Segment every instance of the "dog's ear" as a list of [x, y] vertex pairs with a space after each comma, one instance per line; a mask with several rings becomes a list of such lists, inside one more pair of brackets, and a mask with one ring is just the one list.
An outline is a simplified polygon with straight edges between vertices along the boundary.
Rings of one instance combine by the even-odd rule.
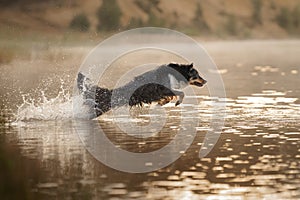
[[189, 70], [190, 69], [193, 68], [193, 63], [192, 63], [188, 65]]

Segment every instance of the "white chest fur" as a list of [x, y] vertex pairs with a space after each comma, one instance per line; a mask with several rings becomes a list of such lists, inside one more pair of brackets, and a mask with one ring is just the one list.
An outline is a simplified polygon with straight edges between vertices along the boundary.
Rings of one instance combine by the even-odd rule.
[[173, 75], [169, 74], [168, 75], [170, 82], [171, 89], [184, 89], [188, 84], [184, 81], [178, 81]]

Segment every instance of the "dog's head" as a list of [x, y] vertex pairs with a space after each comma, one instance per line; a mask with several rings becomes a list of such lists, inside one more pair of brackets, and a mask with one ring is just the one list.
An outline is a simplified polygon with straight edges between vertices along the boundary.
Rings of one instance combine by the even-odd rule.
[[200, 87], [202, 87], [207, 81], [202, 78], [199, 74], [197, 70], [193, 67], [193, 63], [189, 64], [183, 64], [171, 63], [167, 66], [170, 67], [174, 69], [180, 73], [186, 80], [188, 84], [193, 85]]

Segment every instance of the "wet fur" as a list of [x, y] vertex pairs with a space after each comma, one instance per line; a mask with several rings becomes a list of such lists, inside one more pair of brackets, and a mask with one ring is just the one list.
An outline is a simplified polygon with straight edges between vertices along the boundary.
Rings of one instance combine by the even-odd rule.
[[[156, 69], [147, 72], [141, 75], [136, 77], [131, 81], [122, 87], [111, 90], [90, 84], [88, 79], [81, 73], [78, 74], [77, 82], [77, 86], [84, 99], [86, 99], [87, 104], [94, 107], [96, 117], [101, 115], [113, 108], [125, 105], [134, 106], [143, 106], [143, 104], [150, 104], [154, 102], [158, 103], [160, 105], [164, 105], [177, 98], [176, 106], [180, 104], [184, 97], [184, 93], [180, 90], [181, 84], [184, 85], [192, 84], [196, 81], [199, 87], [205, 84], [207, 82], [200, 77], [197, 71], [193, 68], [193, 64], [187, 64], [189, 65], [181, 64], [171, 63], [169, 64], [160, 66]], [[171, 76], [180, 84], [175, 86], [180, 88], [173, 88], [172, 81], [169, 77]], [[133, 90], [134, 89], [131, 96], [125, 96]], [[114, 99], [112, 100], [113, 97], [119, 97]]]

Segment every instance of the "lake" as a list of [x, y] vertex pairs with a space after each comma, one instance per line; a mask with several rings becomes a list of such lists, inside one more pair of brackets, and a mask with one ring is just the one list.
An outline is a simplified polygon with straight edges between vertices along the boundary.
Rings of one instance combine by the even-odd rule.
[[[95, 120], [72, 120], [72, 87], [80, 62], [92, 47], [55, 47], [39, 51], [32, 50], [31, 59], [18, 59], [9, 64], [2, 65], [1, 84], [1, 101], [2, 105], [0, 137], [1, 145], [0, 154], [2, 169], [0, 175], [5, 181], [1, 185], [4, 197], [55, 199], [269, 199], [300, 199], [300, 69], [300, 40], [250, 40], [248, 41], [214, 41], [202, 43], [217, 65], [224, 82], [227, 96], [221, 101], [226, 102], [225, 123], [217, 142], [207, 156], [199, 158], [199, 152], [207, 132], [211, 129], [210, 124], [214, 99], [209, 94], [207, 88], [197, 89], [195, 95], [187, 95], [180, 109], [172, 104], [164, 107], [165, 123], [159, 132], [148, 137], [136, 137], [125, 133], [115, 122], [130, 123], [128, 116], [113, 116], [110, 112]], [[188, 117], [200, 119], [192, 128], [196, 135], [187, 131], [184, 136], [176, 140], [177, 147], [191, 141], [186, 151], [180, 151], [175, 147], [158, 155], [166, 159], [179, 153], [179, 157], [173, 162], [157, 170], [141, 173], [130, 173], [117, 170], [105, 165], [93, 157], [93, 150], [102, 151], [105, 160], [120, 160], [113, 150], [97, 149], [103, 145], [101, 141], [94, 141], [95, 127], [101, 127], [105, 135], [117, 148], [136, 153], [147, 153], [156, 151], [171, 143], [181, 130], [189, 130], [193, 121]], [[160, 122], [159, 116], [151, 116], [151, 107], [133, 108], [131, 116], [137, 124], [146, 125], [155, 119]], [[160, 63], [171, 58], [167, 55], [159, 58]], [[119, 60], [127, 71], [129, 64]], [[150, 161], [144, 164], [150, 167], [156, 164]], [[122, 58], [135, 64], [133, 58]], [[143, 60], [148, 55], [142, 54], [138, 59]], [[125, 158], [124, 166], [130, 165]], [[189, 101], [198, 103], [190, 105]]]

